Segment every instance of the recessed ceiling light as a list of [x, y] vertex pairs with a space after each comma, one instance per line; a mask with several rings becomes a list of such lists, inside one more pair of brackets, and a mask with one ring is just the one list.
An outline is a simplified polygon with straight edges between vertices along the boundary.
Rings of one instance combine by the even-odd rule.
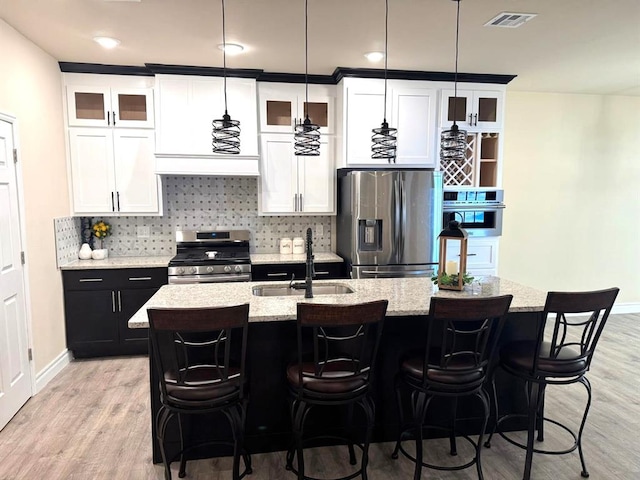
[[382, 52], [375, 51], [373, 52], [369, 52], [364, 55], [370, 62], [377, 62], [383, 59], [384, 57], [384, 53]]
[[227, 43], [225, 44], [219, 44], [218, 47], [220, 50], [224, 50], [226, 54], [231, 55], [235, 55], [241, 53], [244, 49], [243, 45], [231, 43]]
[[114, 48], [120, 44], [120, 41], [114, 38], [108, 37], [94, 37], [93, 40], [104, 48], [106, 49], [110, 49]]

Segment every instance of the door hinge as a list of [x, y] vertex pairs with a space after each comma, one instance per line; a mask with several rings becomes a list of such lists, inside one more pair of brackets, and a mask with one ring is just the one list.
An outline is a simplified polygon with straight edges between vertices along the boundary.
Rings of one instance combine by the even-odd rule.
[[14, 148], [13, 151], [13, 157], [14, 163], [17, 163], [18, 160], [17, 149]]
[[25, 265], [26, 261], [25, 263], [25, 255], [24, 251], [22, 251], [20, 252], [21, 264], [24, 265]]
[[33, 359], [33, 355], [32, 350], [30, 347], [28, 350], [28, 357], [29, 361], [32, 361]]

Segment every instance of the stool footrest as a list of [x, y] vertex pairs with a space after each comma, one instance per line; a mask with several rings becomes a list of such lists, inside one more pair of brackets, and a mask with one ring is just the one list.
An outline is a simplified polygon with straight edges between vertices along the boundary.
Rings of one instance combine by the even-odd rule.
[[[560, 422], [543, 416], [543, 420], [558, 426], [567, 432], [573, 437], [574, 443], [571, 447], [563, 450], [549, 450], [533, 448], [533, 452], [538, 453], [552, 455], [561, 455], [573, 452], [578, 448], [578, 439], [576, 434], [568, 427]], [[522, 449], [526, 450], [527, 446], [511, 438], [504, 432], [499, 429], [500, 423], [511, 418], [522, 417], [527, 417], [527, 414], [509, 414], [499, 418], [496, 427], [496, 432], [503, 438], [510, 443]]]

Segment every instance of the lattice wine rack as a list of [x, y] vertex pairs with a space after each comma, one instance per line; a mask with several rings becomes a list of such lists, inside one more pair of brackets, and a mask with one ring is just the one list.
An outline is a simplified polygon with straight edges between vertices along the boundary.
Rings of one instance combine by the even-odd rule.
[[444, 185], [459, 186], [475, 186], [475, 181], [476, 169], [475, 167], [477, 155], [477, 134], [469, 133], [467, 136], [467, 145], [465, 159], [460, 161], [452, 160], [440, 160], [440, 169], [443, 173], [443, 179]]

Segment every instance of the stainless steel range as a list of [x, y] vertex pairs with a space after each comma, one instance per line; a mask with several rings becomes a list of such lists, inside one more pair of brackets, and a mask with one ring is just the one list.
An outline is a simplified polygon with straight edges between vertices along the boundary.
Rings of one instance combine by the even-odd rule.
[[213, 231], [176, 231], [177, 255], [169, 261], [168, 278], [169, 284], [184, 284], [251, 281], [251, 270], [249, 242], [250, 232], [246, 230], [232, 230], [226, 231], [217, 230]]

